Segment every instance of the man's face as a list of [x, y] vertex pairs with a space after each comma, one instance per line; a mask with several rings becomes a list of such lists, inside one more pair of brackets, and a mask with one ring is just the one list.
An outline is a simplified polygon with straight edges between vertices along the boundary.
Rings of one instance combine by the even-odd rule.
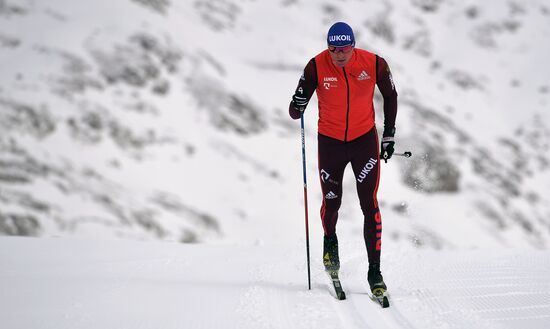
[[335, 47], [329, 46], [329, 52], [332, 60], [335, 65], [339, 67], [343, 67], [348, 63], [351, 58], [353, 54], [353, 46], [349, 45], [348, 46], [340, 47]]

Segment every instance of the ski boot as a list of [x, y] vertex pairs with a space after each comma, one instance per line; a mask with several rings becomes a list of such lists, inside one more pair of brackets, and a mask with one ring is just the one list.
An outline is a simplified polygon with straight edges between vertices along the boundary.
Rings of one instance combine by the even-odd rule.
[[340, 267], [338, 252], [338, 242], [336, 234], [329, 236], [324, 235], [323, 258], [323, 263], [327, 272], [338, 271]]
[[368, 277], [367, 277], [371, 291], [375, 300], [378, 301], [383, 308], [389, 307], [389, 302], [388, 298], [386, 294], [387, 287], [384, 282], [383, 277], [380, 270], [380, 263], [369, 264]]
[[325, 270], [329, 277], [331, 281], [332, 285], [334, 289], [335, 297], [339, 300], [346, 300], [346, 295], [341, 285], [338, 272], [340, 267], [338, 252], [338, 243], [336, 233], [331, 236], [324, 236], [323, 259], [323, 263], [325, 267]]

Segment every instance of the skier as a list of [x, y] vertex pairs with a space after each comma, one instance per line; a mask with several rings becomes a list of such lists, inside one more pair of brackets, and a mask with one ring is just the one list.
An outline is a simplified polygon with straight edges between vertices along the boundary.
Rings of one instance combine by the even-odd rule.
[[[289, 114], [294, 119], [299, 119], [305, 110], [314, 91], [317, 91], [319, 116], [318, 121], [318, 167], [323, 199], [320, 213], [324, 232], [323, 262], [327, 272], [339, 271], [338, 239], [336, 233], [336, 225], [342, 198], [342, 181], [346, 165], [350, 162], [356, 179], [356, 186], [364, 219], [364, 238], [368, 255], [369, 267], [367, 278], [372, 293], [378, 297], [387, 290], [380, 269], [381, 239], [382, 225], [377, 196], [380, 173], [380, 156], [386, 162], [391, 158], [394, 151], [395, 122], [397, 111], [397, 95], [388, 64], [382, 57], [362, 49], [356, 48], [353, 30], [349, 25], [343, 22], [338, 22], [330, 27], [327, 37], [327, 48], [309, 61], [304, 70], [289, 106]], [[384, 98], [384, 127], [380, 154], [379, 152], [373, 100], [375, 83]]]

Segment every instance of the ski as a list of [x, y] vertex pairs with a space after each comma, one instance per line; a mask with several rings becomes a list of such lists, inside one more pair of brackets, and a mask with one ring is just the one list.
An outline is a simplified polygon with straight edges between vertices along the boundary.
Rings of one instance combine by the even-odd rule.
[[383, 307], [381, 308], [388, 308], [390, 305], [386, 290], [380, 289], [375, 289], [372, 293], [372, 299], [377, 302]]
[[337, 300], [345, 300], [346, 298], [345, 292], [343, 291], [340, 280], [338, 275], [338, 271], [334, 270], [336, 271], [326, 271], [332, 283], [336, 296]]

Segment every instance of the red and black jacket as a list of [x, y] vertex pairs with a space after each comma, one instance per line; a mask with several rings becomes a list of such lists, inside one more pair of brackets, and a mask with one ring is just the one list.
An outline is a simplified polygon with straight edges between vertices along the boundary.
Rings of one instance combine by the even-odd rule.
[[[315, 91], [317, 92], [319, 113], [318, 128], [320, 134], [343, 141], [351, 141], [365, 134], [375, 126], [375, 119], [373, 102], [374, 86], [377, 85], [384, 99], [384, 123], [385, 129], [394, 129], [397, 110], [397, 93], [394, 86], [389, 68], [385, 60], [377, 55], [361, 49], [354, 49], [351, 59], [343, 68], [334, 65], [327, 49], [310, 60], [306, 67], [295, 91], [301, 90], [303, 95], [309, 100]], [[292, 102], [289, 107], [289, 114], [294, 119], [300, 118], [300, 112], [294, 109]]]

